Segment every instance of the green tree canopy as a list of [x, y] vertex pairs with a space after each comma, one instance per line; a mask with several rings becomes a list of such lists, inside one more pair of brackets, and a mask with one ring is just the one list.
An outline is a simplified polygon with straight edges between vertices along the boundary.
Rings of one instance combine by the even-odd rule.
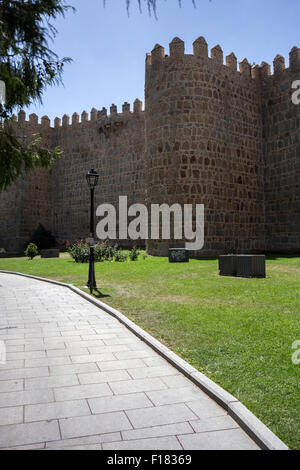
[[59, 150], [50, 151], [42, 147], [39, 136], [35, 136], [27, 146], [17, 139], [14, 132], [14, 125], [10, 121], [13, 111], [37, 101], [42, 101], [42, 95], [48, 85], [54, 85], [61, 82], [64, 65], [71, 60], [66, 57], [61, 59], [50, 49], [49, 44], [55, 37], [57, 31], [51, 22], [71, 8], [61, 0], [0, 0], [0, 79], [5, 83], [6, 93], [6, 101], [0, 104], [0, 116], [1, 124], [6, 118], [6, 126], [2, 125], [0, 131], [0, 191], [4, 189], [27, 170], [39, 167], [49, 167], [59, 154]]

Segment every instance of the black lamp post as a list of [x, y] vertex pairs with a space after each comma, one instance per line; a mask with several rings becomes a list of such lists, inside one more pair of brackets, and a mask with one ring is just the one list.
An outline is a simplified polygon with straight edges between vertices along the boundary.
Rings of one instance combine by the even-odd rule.
[[99, 175], [93, 168], [86, 175], [87, 182], [90, 190], [90, 247], [89, 270], [89, 275], [87, 285], [89, 287], [91, 295], [93, 293], [93, 289], [97, 289], [95, 277], [94, 260], [94, 190], [98, 183]]

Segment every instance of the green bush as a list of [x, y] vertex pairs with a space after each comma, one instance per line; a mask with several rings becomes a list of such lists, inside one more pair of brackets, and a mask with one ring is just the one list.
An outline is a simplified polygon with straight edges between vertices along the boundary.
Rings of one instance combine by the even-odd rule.
[[127, 253], [122, 252], [122, 250], [117, 250], [115, 254], [114, 259], [117, 262], [122, 262], [126, 261], [128, 257]]
[[[90, 248], [88, 243], [84, 240], [76, 240], [73, 244], [69, 246], [68, 251], [73, 259], [77, 262], [84, 263], [89, 261], [90, 252]], [[112, 261], [119, 249], [110, 245], [106, 242], [100, 242], [95, 244], [94, 249], [94, 258], [95, 262]]]
[[39, 254], [37, 246], [33, 243], [29, 243], [24, 253], [28, 258], [32, 260], [33, 258]]
[[[94, 258], [95, 262], [111, 261], [122, 262], [126, 261], [128, 258], [132, 261], [136, 261], [140, 254], [140, 249], [134, 246], [132, 248], [128, 256], [127, 252], [125, 252], [117, 245], [111, 246], [107, 241], [96, 243], [94, 247]], [[73, 259], [78, 263], [84, 263], [89, 262], [90, 248], [88, 242], [84, 240], [76, 240], [74, 243], [69, 245], [68, 251]], [[145, 259], [145, 254], [142, 258]]]
[[89, 247], [88, 243], [84, 240], [76, 240], [68, 249], [68, 251], [73, 259], [74, 259], [76, 263], [81, 262], [79, 263], [84, 263], [89, 261]]
[[136, 261], [138, 259], [140, 252], [140, 250], [135, 246], [133, 246], [132, 249], [129, 254], [129, 257], [131, 261]]
[[111, 261], [114, 259], [115, 255], [118, 250], [118, 248], [116, 245], [115, 247], [111, 246], [108, 242], [100, 242], [95, 245], [94, 251], [95, 253], [95, 261]]

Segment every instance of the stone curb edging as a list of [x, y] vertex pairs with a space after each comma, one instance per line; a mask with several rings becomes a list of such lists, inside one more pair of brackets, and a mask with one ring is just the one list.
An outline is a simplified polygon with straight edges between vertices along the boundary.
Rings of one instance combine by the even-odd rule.
[[10, 271], [0, 270], [0, 273], [17, 275], [54, 284], [68, 288], [79, 295], [116, 318], [137, 336], [163, 357], [201, 389], [228, 412], [228, 413], [259, 446], [264, 450], [289, 450], [288, 446], [281, 440], [236, 398], [174, 353], [161, 343], [130, 320], [119, 311], [96, 299], [72, 285], [36, 276]]

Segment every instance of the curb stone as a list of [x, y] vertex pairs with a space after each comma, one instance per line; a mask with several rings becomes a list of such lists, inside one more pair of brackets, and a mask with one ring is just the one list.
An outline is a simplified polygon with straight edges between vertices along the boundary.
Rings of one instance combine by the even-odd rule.
[[248, 409], [238, 400], [232, 395], [192, 366], [130, 320], [123, 314], [117, 310], [89, 295], [73, 285], [32, 275], [10, 271], [0, 270], [0, 273], [17, 275], [42, 281], [68, 288], [88, 301], [116, 318], [130, 330], [188, 378], [228, 412], [228, 413], [255, 442], [264, 450], [289, 450], [288, 446], [282, 441]]

